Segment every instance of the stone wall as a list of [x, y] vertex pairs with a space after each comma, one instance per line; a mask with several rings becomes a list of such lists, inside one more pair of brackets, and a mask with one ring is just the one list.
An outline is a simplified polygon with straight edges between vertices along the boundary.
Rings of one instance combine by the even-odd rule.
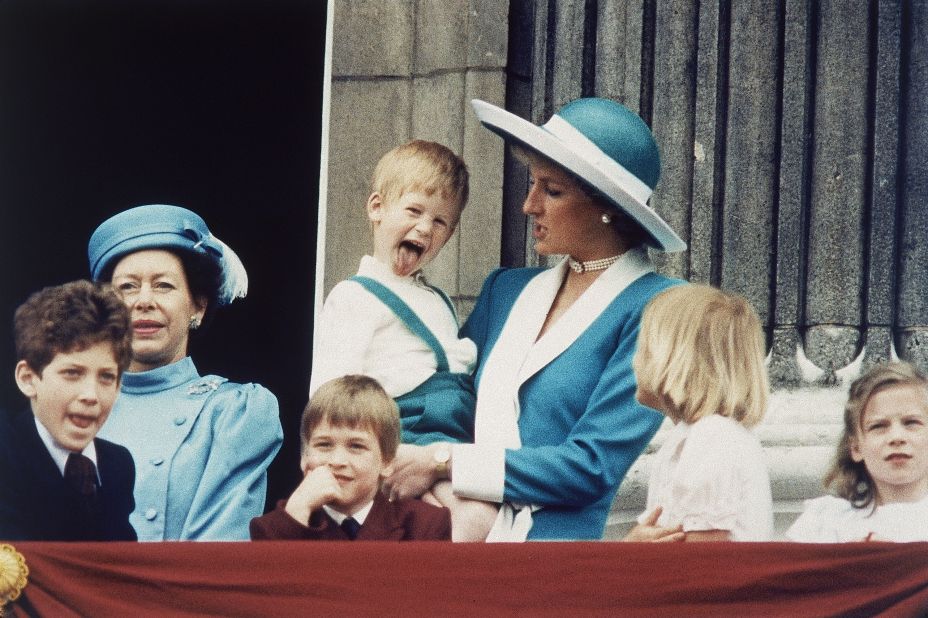
[[491, 0], [337, 0], [333, 3], [334, 25], [328, 154], [329, 158], [325, 230], [324, 294], [339, 281], [355, 273], [360, 257], [370, 251], [371, 240], [364, 205], [370, 191], [370, 177], [381, 154], [413, 137], [439, 141], [465, 157], [472, 176], [470, 199], [456, 233], [429, 269], [429, 279], [452, 296], [464, 315], [468, 312], [486, 274], [499, 265], [502, 142], [480, 126], [471, 110], [469, 99], [480, 98], [502, 105], [504, 101], [505, 69], [507, 57], [507, 3]]
[[[924, 172], [928, 146], [928, 0], [884, 0], [869, 3], [833, 0], [731, 1], [652, 0], [370, 1], [336, 0], [325, 273], [325, 290], [352, 272], [369, 242], [363, 208], [370, 173], [379, 154], [410, 137], [440, 139], [465, 156], [473, 172], [472, 195], [459, 232], [432, 269], [434, 281], [453, 294], [465, 316], [484, 276], [495, 266], [543, 263], [532, 251], [520, 207], [526, 188], [525, 172], [503, 151], [501, 140], [477, 125], [467, 100], [479, 96], [539, 123], [571, 98], [593, 95], [614, 98], [635, 110], [652, 126], [662, 152], [663, 175], [651, 203], [690, 245], [687, 253], [654, 256], [662, 272], [735, 290], [750, 299], [766, 324], [774, 391], [768, 416], [758, 430], [768, 456], [779, 530], [790, 521], [806, 498], [822, 494], [820, 481], [836, 443], [847, 383], [866, 366], [899, 355], [928, 369], [928, 243], [922, 242], [928, 218], [928, 181]], [[643, 506], [651, 455], [663, 440], [661, 431], [621, 488], [606, 536], [618, 537]]]

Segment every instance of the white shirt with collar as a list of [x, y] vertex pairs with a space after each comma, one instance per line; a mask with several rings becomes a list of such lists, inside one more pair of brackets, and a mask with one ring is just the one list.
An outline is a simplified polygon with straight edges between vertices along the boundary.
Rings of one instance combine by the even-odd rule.
[[[63, 477], [68, 457], [72, 452], [58, 444], [45, 426], [35, 416], [34, 420], [40, 437]], [[102, 484], [99, 473], [99, 467], [97, 463], [97, 457], [94, 440], [91, 440], [85, 448], [80, 453], [91, 460], [96, 468], [98, 481]]]
[[[410, 331], [391, 309], [355, 281], [345, 280], [336, 285], [326, 299], [317, 321], [312, 373], [309, 392], [310, 396], [325, 382], [349, 374], [364, 374], [377, 380], [390, 396], [395, 398], [413, 390], [428, 379], [438, 369], [435, 355], [426, 343]], [[450, 372], [471, 374], [476, 362], [477, 352], [475, 344], [469, 339], [458, 339], [459, 326], [456, 317], [438, 292], [426, 285], [420, 273], [403, 277], [395, 275], [390, 267], [370, 256], [363, 256], [357, 275], [371, 278], [387, 287], [404, 301], [436, 337], [447, 355]]]
[[[369, 503], [350, 516], [358, 522], [359, 525], [363, 525], [372, 508], [374, 502], [372, 499]], [[327, 505], [323, 505], [323, 510], [340, 526], [344, 520], [350, 517], [332, 508]]]

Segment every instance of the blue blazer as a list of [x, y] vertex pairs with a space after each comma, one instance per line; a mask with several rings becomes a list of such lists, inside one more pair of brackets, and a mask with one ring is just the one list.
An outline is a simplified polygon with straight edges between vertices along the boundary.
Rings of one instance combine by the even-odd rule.
[[27, 411], [7, 420], [0, 412], [0, 541], [106, 541], [111, 540], [136, 541], [136, 534], [129, 522], [129, 515], [134, 508], [133, 491], [135, 472], [132, 458], [126, 448], [98, 438], [95, 439], [98, 471], [101, 481], [99, 493], [101, 511], [98, 518], [87, 520], [82, 517], [77, 493], [68, 485], [37, 431], [33, 414]]
[[[601, 539], [612, 501], [627, 471], [660, 426], [663, 416], [635, 401], [636, 381], [631, 365], [636, 346], [641, 314], [648, 301], [658, 292], [679, 282], [651, 272], [640, 276], [614, 297], [581, 333], [563, 344], [564, 348], [517, 387], [520, 410], [518, 425], [522, 448], [505, 450], [504, 500], [543, 506], [535, 513], [528, 539]], [[480, 353], [475, 379], [479, 389], [487, 356], [491, 353], [518, 298], [542, 269], [499, 269], [488, 276], [474, 309], [460, 333], [476, 342]]]

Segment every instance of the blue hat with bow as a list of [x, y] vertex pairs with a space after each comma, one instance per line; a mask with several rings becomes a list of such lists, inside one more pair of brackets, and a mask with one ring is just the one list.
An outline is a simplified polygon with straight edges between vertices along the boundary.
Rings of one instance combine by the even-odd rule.
[[581, 98], [567, 103], [542, 126], [538, 126], [499, 107], [478, 99], [471, 101], [477, 116], [483, 125], [507, 140], [517, 142], [539, 153], [570, 172], [601, 195], [613, 206], [633, 218], [650, 236], [650, 246], [666, 252], [685, 251], [686, 245], [648, 203], [660, 175], [660, 158], [657, 145], [649, 128], [636, 114], [617, 102], [602, 98]]
[[218, 305], [225, 305], [247, 294], [248, 282], [247, 274], [238, 256], [224, 243], [212, 235], [205, 222], [199, 215], [187, 209], [172, 205], [154, 204], [134, 207], [114, 215], [99, 225], [92, 235], [88, 244], [88, 255], [91, 275], [94, 280], [100, 280], [120, 258], [140, 250], [159, 249], [178, 250], [205, 256], [213, 260], [219, 265], [222, 275], [222, 284], [217, 293]]

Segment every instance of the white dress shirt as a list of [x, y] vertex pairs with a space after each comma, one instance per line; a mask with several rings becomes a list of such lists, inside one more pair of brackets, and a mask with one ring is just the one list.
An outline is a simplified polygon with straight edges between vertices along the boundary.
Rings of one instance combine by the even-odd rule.
[[[35, 421], [38, 433], [59, 470], [63, 476], [68, 457], [72, 452], [57, 443], [46, 427], [35, 417]], [[100, 482], [99, 469], [94, 441], [92, 439], [85, 448], [80, 453], [92, 461], [97, 470], [98, 483]]]

